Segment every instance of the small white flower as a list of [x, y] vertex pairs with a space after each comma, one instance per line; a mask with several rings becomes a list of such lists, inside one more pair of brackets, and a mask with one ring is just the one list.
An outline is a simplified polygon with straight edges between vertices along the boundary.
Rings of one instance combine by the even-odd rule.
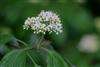
[[27, 18], [27, 19], [24, 24], [24, 29], [29, 29], [29, 28], [35, 31], [33, 32], [35, 33], [39, 34], [37, 33], [41, 33], [45, 34], [47, 32], [51, 33], [54, 32], [57, 34], [62, 32], [62, 26], [61, 21], [58, 15], [50, 11], [41, 11], [39, 15], [36, 17]]

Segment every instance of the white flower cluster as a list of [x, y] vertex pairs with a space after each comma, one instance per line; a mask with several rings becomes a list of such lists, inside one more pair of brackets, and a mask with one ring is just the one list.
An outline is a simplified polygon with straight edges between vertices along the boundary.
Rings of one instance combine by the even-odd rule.
[[24, 29], [29, 29], [30, 28], [35, 31], [33, 32], [35, 33], [39, 34], [37, 33], [41, 33], [45, 34], [47, 32], [51, 33], [54, 32], [57, 34], [62, 32], [62, 26], [61, 21], [57, 14], [54, 13], [50, 11], [41, 11], [39, 15], [36, 17], [32, 17], [27, 19], [24, 24]]

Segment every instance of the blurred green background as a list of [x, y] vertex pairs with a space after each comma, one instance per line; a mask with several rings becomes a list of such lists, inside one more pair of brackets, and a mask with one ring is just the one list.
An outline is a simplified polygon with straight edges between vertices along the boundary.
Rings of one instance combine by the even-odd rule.
[[54, 34], [46, 34], [45, 37], [45, 43], [50, 44], [54, 47], [54, 49], [62, 55], [64, 59], [68, 60], [74, 65], [77, 67], [100, 67], [100, 0], [0, 0], [0, 58], [1, 60], [3, 56], [10, 51], [17, 48], [15, 47], [18, 47], [18, 43], [17, 43], [15, 38], [21, 39], [22, 40], [30, 44], [30, 45], [34, 44], [38, 37], [37, 35], [34, 35], [32, 31], [27, 31], [22, 29], [24, 28], [22, 27], [26, 18], [29, 17], [35, 16], [42, 10], [48, 10], [52, 11], [56, 13], [60, 16], [62, 21], [64, 33], [58, 35]]

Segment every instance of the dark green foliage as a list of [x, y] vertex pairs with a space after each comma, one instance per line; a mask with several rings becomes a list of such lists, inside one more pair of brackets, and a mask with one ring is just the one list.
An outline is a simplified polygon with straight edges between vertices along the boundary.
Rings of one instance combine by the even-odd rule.
[[0, 45], [3, 45], [13, 40], [14, 38], [12, 34], [11, 33], [10, 29], [6, 28], [4, 28], [0, 27]]

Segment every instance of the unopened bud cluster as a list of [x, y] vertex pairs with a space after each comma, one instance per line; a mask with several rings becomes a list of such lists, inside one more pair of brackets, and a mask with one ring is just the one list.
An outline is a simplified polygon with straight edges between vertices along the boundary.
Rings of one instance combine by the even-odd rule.
[[38, 16], [29, 18], [26, 19], [23, 27], [25, 27], [23, 28], [28, 30], [29, 28], [35, 32], [33, 33], [39, 34], [37, 33], [41, 33], [45, 34], [47, 32], [51, 33], [54, 32], [57, 34], [62, 32], [62, 26], [61, 21], [57, 14], [54, 13], [50, 11], [41, 11], [39, 15], [38, 13]]

